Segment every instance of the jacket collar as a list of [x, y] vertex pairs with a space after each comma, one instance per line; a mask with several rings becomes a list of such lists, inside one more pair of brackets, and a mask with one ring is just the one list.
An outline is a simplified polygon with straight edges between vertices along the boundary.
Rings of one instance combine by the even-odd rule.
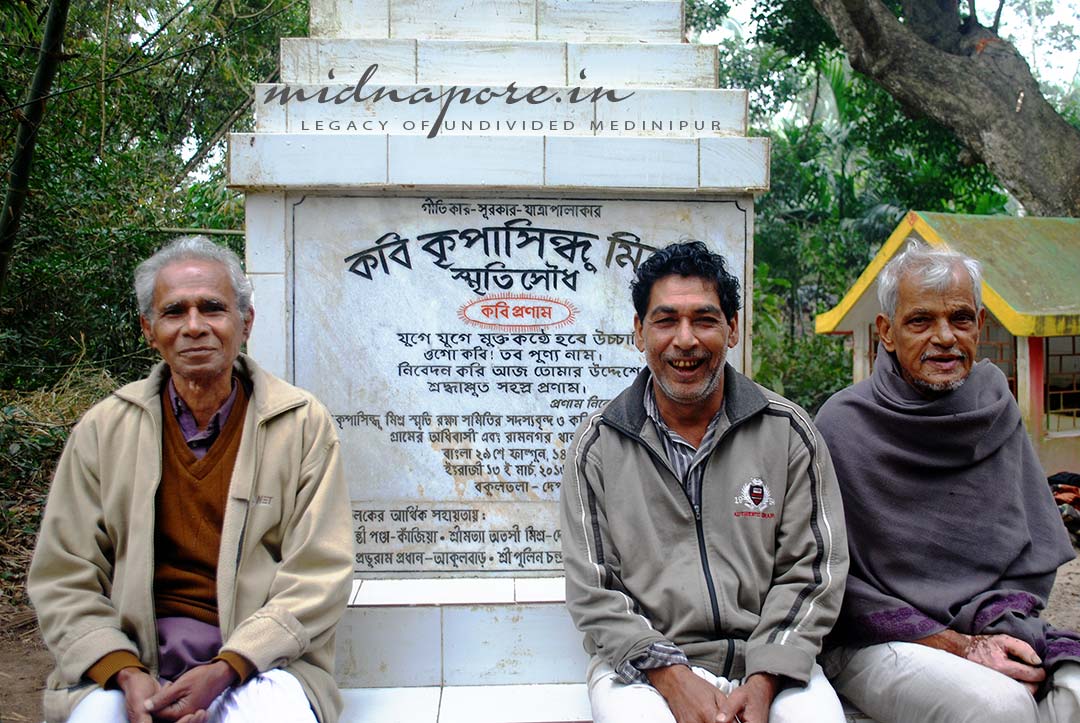
[[[632, 384], [608, 404], [601, 414], [604, 422], [634, 436], [640, 436], [648, 418], [644, 405], [645, 386], [651, 381], [651, 373], [645, 366], [638, 374]], [[725, 363], [724, 378], [724, 412], [731, 427], [759, 413], [767, 407], [769, 401], [755, 383], [738, 372], [729, 364]]]
[[[238, 374], [252, 383], [252, 391], [249, 401], [249, 406], [253, 406], [257, 418], [260, 422], [297, 406], [307, 403], [307, 399], [293, 386], [264, 371], [248, 355], [240, 354], [234, 364], [233, 369]], [[169, 376], [169, 367], [163, 362], [159, 362], [146, 378], [126, 385], [113, 392], [117, 397], [126, 401], [140, 406], [155, 416], [160, 413], [160, 393]]]

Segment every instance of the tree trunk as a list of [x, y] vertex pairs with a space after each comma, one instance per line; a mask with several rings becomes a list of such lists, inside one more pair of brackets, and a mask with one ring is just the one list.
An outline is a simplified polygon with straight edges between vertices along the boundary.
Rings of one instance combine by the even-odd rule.
[[957, 0], [902, 0], [905, 23], [901, 23], [880, 0], [811, 0], [845, 46], [852, 67], [875, 80], [910, 112], [932, 118], [947, 128], [986, 163], [989, 169], [1032, 215], [1080, 217], [1080, 131], [1068, 124], [1045, 100], [1025, 60], [1012, 45], [971, 18], [961, 19]]
[[21, 108], [15, 111], [20, 123], [2, 212], [0, 216], [0, 299], [4, 295], [15, 237], [18, 231], [24, 203], [28, 192], [30, 175], [37, 133], [44, 115], [45, 97], [49, 94], [53, 80], [61, 59], [61, 48], [70, 0], [51, 0], [37, 65], [26, 102]]

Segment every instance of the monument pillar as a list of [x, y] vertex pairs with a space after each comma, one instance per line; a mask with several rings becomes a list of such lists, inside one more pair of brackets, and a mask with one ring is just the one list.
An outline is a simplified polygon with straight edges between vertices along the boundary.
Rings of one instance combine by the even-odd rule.
[[[255, 286], [258, 318], [248, 349], [268, 369], [317, 394], [336, 418], [352, 499], [356, 545], [354, 596], [339, 635], [339, 682], [369, 704], [378, 690], [407, 687], [440, 690], [443, 712], [458, 685], [581, 685], [586, 657], [564, 607], [558, 504], [561, 471], [576, 424], [628, 385], [644, 361], [633, 345], [629, 283], [639, 263], [661, 245], [686, 238], [700, 239], [725, 256], [743, 283], [743, 329], [750, 330], [754, 196], [768, 188], [768, 140], [748, 137], [746, 92], [716, 89], [716, 48], [682, 42], [682, 4], [677, 0], [311, 0], [311, 38], [282, 39], [280, 83], [256, 87], [256, 129], [230, 136], [229, 183], [246, 193], [247, 268]], [[750, 368], [748, 334], [728, 358], [737, 369]]]

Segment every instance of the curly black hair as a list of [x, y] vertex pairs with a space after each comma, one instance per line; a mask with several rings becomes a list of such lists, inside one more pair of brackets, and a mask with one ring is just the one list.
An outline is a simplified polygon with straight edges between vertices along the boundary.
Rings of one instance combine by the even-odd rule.
[[694, 240], [669, 245], [655, 252], [642, 263], [630, 285], [633, 303], [639, 319], [644, 319], [648, 309], [648, 303], [653, 285], [661, 278], [671, 275], [702, 278], [713, 283], [720, 301], [721, 309], [729, 323], [740, 308], [740, 281], [727, 270], [723, 256], [709, 250], [703, 242]]

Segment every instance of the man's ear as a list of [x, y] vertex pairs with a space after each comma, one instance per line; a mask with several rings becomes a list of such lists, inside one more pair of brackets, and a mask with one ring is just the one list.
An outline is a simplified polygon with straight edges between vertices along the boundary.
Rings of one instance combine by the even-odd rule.
[[243, 337], [244, 342], [248, 341], [252, 329], [255, 316], [255, 310], [252, 305], [248, 310], [244, 318]]
[[895, 342], [892, 335], [893, 329], [893, 325], [890, 319], [883, 313], [879, 313], [876, 318], [875, 323], [879, 337], [888, 352], [895, 352]]
[[139, 318], [140, 326], [144, 337], [149, 345], [152, 347], [154, 346], [154, 339], [152, 327], [149, 321], [144, 315], [140, 315]]
[[731, 332], [729, 336], [727, 345], [729, 348], [733, 348], [738, 344], [740, 337], [738, 311], [735, 311], [728, 323]]
[[639, 351], [644, 352], [645, 348], [643, 334], [643, 325], [638, 315], [635, 312], [634, 319], [634, 342], [636, 347]]

